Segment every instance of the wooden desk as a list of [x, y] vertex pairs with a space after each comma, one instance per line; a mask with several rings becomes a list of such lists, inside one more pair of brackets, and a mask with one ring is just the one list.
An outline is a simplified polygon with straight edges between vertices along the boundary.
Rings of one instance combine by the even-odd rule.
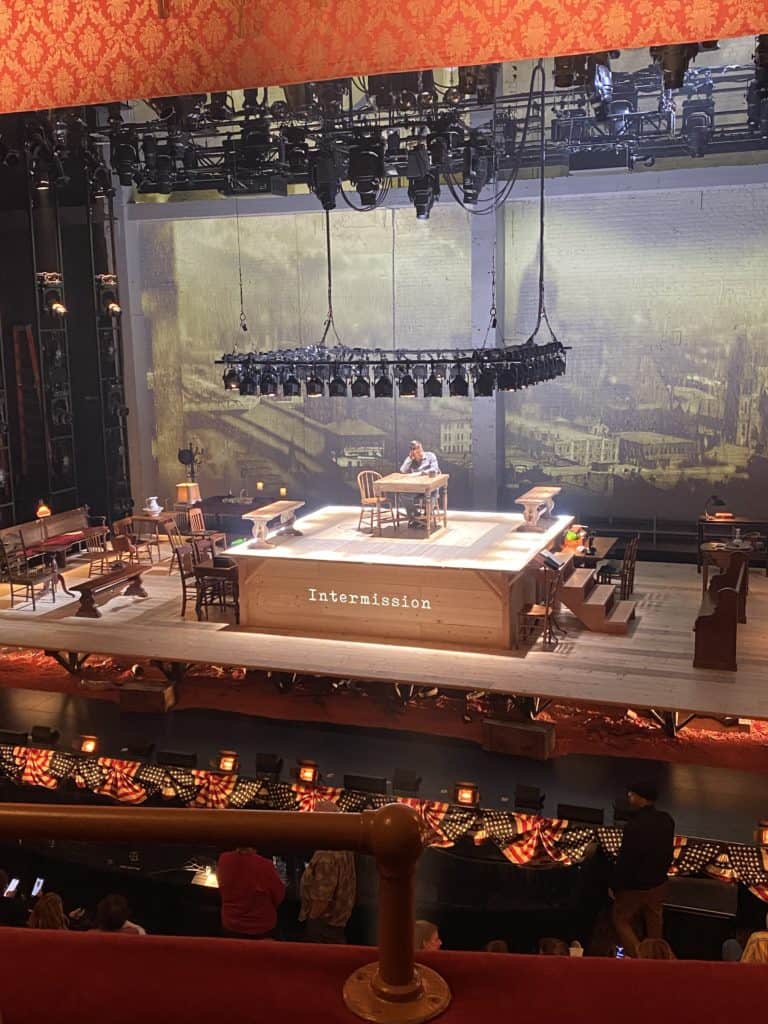
[[259, 547], [272, 547], [267, 538], [269, 523], [279, 518], [281, 525], [281, 532], [292, 533], [299, 535], [292, 526], [295, 519], [295, 511], [304, 506], [306, 502], [299, 500], [280, 500], [241, 515], [242, 520], [250, 521], [252, 525], [253, 545]]
[[[373, 482], [374, 494], [378, 497], [387, 494], [423, 495], [425, 503], [426, 537], [430, 536], [433, 531], [434, 519], [432, 503], [432, 496], [442, 488], [442, 507], [443, 527], [447, 526], [447, 501], [449, 474], [441, 473], [431, 476], [419, 473], [391, 473]], [[380, 504], [377, 508], [377, 532], [381, 537], [381, 509]]]
[[577, 548], [572, 548], [566, 544], [565, 551], [573, 551], [574, 555], [574, 561], [577, 568], [592, 568], [596, 567], [598, 563], [607, 557], [619, 541], [619, 537], [601, 536], [597, 536], [593, 538], [594, 542], [594, 553], [579, 552]]
[[[700, 546], [699, 553], [702, 575], [702, 593], [706, 594], [708, 589], [710, 565], [718, 568], [721, 574], [727, 572], [730, 567], [735, 554], [747, 554], [747, 570], [749, 563], [749, 556], [755, 552], [751, 544], [738, 546], [722, 542], [706, 542]], [[745, 571], [744, 592], [748, 593], [748, 571]]]
[[540, 517], [551, 518], [554, 507], [554, 499], [561, 491], [561, 487], [543, 486], [538, 486], [533, 488], [514, 501], [523, 506], [523, 513], [525, 521], [529, 526], [536, 526]]
[[[702, 546], [709, 540], [718, 541], [726, 541], [730, 539], [735, 528], [739, 528], [742, 536], [752, 532], [761, 533], [764, 544], [768, 533], [768, 518], [763, 520], [740, 516], [735, 516], [729, 519], [716, 519], [705, 516], [699, 516], [697, 523], [697, 562], [698, 572], [702, 572], [703, 564]], [[765, 558], [765, 570], [768, 577], [768, 551], [764, 548], [758, 552]]]

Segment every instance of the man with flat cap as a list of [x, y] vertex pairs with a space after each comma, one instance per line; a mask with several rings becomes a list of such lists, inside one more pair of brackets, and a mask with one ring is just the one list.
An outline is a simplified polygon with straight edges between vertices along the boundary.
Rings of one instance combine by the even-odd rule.
[[612, 892], [614, 899], [612, 917], [619, 941], [627, 956], [636, 956], [640, 939], [633, 928], [633, 919], [641, 916], [644, 922], [646, 938], [663, 938], [663, 908], [667, 890], [667, 875], [673, 859], [675, 825], [671, 816], [655, 807], [657, 796], [656, 786], [650, 781], [634, 783], [628, 787], [627, 798], [633, 812], [624, 827], [622, 841], [615, 868]]

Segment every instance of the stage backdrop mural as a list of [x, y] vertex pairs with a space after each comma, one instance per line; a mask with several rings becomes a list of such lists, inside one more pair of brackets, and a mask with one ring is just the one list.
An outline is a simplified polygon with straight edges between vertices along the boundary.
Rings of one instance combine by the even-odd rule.
[[[504, 506], [533, 482], [554, 481], [566, 489], [560, 504], [581, 515], [608, 514], [690, 520], [712, 493], [720, 493], [741, 513], [763, 515], [768, 471], [768, 291], [765, 287], [768, 186], [668, 190], [558, 198], [547, 202], [547, 303], [559, 339], [573, 347], [566, 378], [506, 397]], [[190, 441], [206, 450], [200, 474], [204, 494], [253, 493], [259, 480], [271, 497], [281, 484], [313, 505], [356, 501], [355, 476], [362, 467], [387, 472], [400, 462], [413, 435], [435, 450], [451, 476], [451, 504], [467, 507], [471, 500], [471, 403], [467, 400], [262, 400], [225, 392], [213, 360], [234, 346], [282, 346], [319, 340], [326, 309], [324, 217], [319, 213], [239, 218], [248, 334], [240, 332], [235, 218], [143, 222], [141, 232], [144, 313], [151, 333], [159, 493], [168, 500], [182, 474], [176, 450]], [[448, 202], [436, 207], [429, 222], [418, 222], [410, 209], [365, 214], [333, 212], [335, 311], [339, 335], [346, 344], [405, 347], [468, 344], [471, 336], [471, 233], [466, 213]], [[505, 248], [504, 329], [508, 341], [523, 341], [534, 323], [536, 296], [536, 206], [529, 201], [509, 202], [498, 243]]]

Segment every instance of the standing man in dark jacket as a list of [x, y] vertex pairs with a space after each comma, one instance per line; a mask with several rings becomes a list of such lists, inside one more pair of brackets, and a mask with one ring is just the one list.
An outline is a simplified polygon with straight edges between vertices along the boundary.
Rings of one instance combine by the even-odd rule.
[[614, 873], [612, 919], [620, 942], [628, 956], [636, 956], [639, 940], [632, 924], [634, 916], [643, 915], [646, 938], [662, 938], [663, 926], [663, 909], [667, 888], [667, 876], [673, 857], [675, 825], [670, 815], [655, 808], [657, 793], [654, 783], [633, 783], [628, 790], [628, 801], [634, 812], [624, 827], [622, 841]]

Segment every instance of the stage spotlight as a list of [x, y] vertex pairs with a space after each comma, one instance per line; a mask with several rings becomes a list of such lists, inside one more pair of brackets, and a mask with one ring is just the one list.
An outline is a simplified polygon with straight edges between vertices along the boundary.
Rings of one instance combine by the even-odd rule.
[[124, 746], [120, 748], [120, 753], [125, 755], [129, 759], [142, 759], [147, 760], [151, 759], [156, 745], [152, 742], [139, 739], [135, 739], [130, 741]]
[[210, 93], [210, 101], [208, 105], [208, 116], [213, 120], [227, 120], [231, 112], [228, 105], [228, 94], [225, 92]]
[[220, 772], [232, 773], [237, 771], [239, 764], [237, 752], [233, 750], [220, 750], [218, 754], [217, 767]]
[[292, 371], [283, 379], [283, 393], [284, 397], [299, 397], [301, 393], [301, 386], [299, 380]]
[[384, 172], [384, 148], [382, 143], [366, 136], [360, 136], [354, 145], [350, 147], [348, 172], [350, 182], [356, 187], [362, 206], [367, 207], [375, 205]]
[[329, 143], [323, 143], [319, 149], [309, 154], [309, 187], [317, 196], [324, 210], [329, 211], [336, 208], [336, 196], [341, 188], [341, 177], [342, 167], [339, 155], [335, 147]]
[[467, 397], [469, 393], [469, 383], [462, 367], [457, 365], [455, 369], [454, 374], [449, 383], [449, 394], [453, 397]]
[[416, 208], [417, 219], [424, 220], [429, 219], [430, 213], [435, 201], [440, 195], [439, 179], [437, 173], [431, 169], [429, 152], [423, 144], [419, 143], [416, 147], [408, 151], [407, 176], [409, 180], [408, 194], [409, 199]]
[[320, 776], [319, 767], [315, 761], [306, 759], [300, 759], [297, 764], [297, 775], [298, 781], [306, 785], [315, 786], [319, 782]]
[[424, 396], [428, 398], [440, 398], [443, 394], [443, 383], [436, 374], [434, 368], [432, 368], [430, 375], [425, 381], [423, 386]]
[[528, 813], [541, 814], [545, 798], [541, 790], [537, 787], [520, 784], [515, 786], [514, 801], [514, 810]]
[[602, 808], [586, 807], [587, 806], [564, 804], [557, 804], [556, 818], [580, 824], [586, 824], [602, 826], [604, 822], [604, 812]]
[[306, 391], [307, 397], [314, 398], [323, 396], [324, 390], [323, 382], [317, 377], [314, 372], [307, 378], [306, 385]]
[[31, 727], [30, 736], [30, 745], [34, 747], [49, 749], [54, 749], [59, 741], [61, 732], [57, 729], [45, 726], [36, 726]]
[[399, 396], [402, 398], [416, 398], [418, 390], [416, 379], [407, 371], [399, 378], [398, 385]]
[[67, 309], [64, 303], [63, 294], [63, 280], [61, 274], [57, 272], [38, 272], [36, 276], [38, 285], [41, 295], [42, 306], [45, 312], [52, 316], [61, 317], [67, 314]]
[[232, 391], [236, 391], [240, 389], [241, 377], [240, 371], [235, 365], [227, 368], [222, 377], [225, 390]]
[[155, 760], [157, 765], [164, 766], [192, 769], [197, 767], [197, 755], [194, 753], [178, 751], [165, 750], [161, 751], [157, 751]]
[[86, 734], [80, 736], [79, 747], [79, 752], [83, 754], [90, 755], [95, 754], [98, 749], [98, 738], [94, 735], [84, 735]]
[[367, 377], [361, 372], [355, 377], [351, 385], [351, 391], [352, 397], [370, 397], [370, 382]]
[[500, 368], [497, 375], [497, 388], [501, 391], [511, 391], [519, 389], [519, 374], [517, 364], [503, 364]]
[[481, 191], [489, 179], [491, 170], [489, 153], [480, 147], [474, 140], [465, 146], [464, 153], [462, 190], [464, 204], [471, 206], [476, 205]]
[[22, 731], [0, 730], [0, 745], [16, 747], [23, 747], [28, 745], [29, 741], [29, 737], [27, 733]]
[[257, 753], [255, 760], [255, 769], [256, 775], [266, 777], [273, 781], [278, 781], [282, 772], [283, 764], [283, 759], [274, 754], [262, 753]]
[[480, 797], [479, 789], [476, 783], [472, 782], [456, 782], [454, 789], [454, 803], [466, 806], [475, 806], [479, 803]]
[[692, 158], [698, 158], [703, 157], [705, 150], [713, 135], [715, 110], [713, 99], [697, 99], [695, 100], [686, 100], [683, 104], [682, 114], [683, 134], [686, 139]]
[[239, 381], [239, 392], [241, 396], [248, 397], [252, 397], [257, 395], [259, 391], [259, 385], [260, 379], [259, 374], [247, 368], [242, 374]]
[[101, 314], [108, 317], [119, 317], [122, 311], [118, 300], [117, 287], [117, 277], [113, 274], [97, 274], [95, 279]]
[[443, 95], [443, 102], [453, 106], [457, 105], [461, 102], [462, 98], [460, 90], [456, 86], [448, 87]]
[[388, 784], [387, 779], [383, 778], [358, 775], [350, 774], [352, 775], [345, 774], [343, 778], [344, 788], [352, 791], [371, 793], [382, 795], [387, 795], [388, 789]]
[[392, 380], [388, 375], [385, 368], [382, 367], [380, 375], [375, 381], [374, 386], [374, 394], [376, 398], [389, 398], [393, 397], [393, 384]]
[[260, 395], [267, 397], [276, 397], [278, 390], [278, 379], [276, 374], [270, 370], [266, 369], [261, 373], [260, 382]]
[[131, 186], [134, 182], [134, 174], [139, 162], [135, 133], [131, 131], [119, 133], [111, 155], [111, 162], [118, 175], [120, 184], [124, 186]]
[[493, 370], [490, 366], [486, 365], [481, 367], [475, 378], [474, 385], [474, 393], [475, 397], [492, 397], [496, 381], [495, 374]]
[[669, 90], [682, 88], [686, 71], [691, 60], [695, 58], [699, 50], [698, 43], [688, 43], [662, 46], [651, 46], [650, 53], [653, 61], [661, 66], [663, 78], [664, 89]]
[[393, 794], [398, 795], [415, 796], [419, 793], [422, 777], [417, 773], [408, 769], [398, 768], [393, 772], [392, 784]]
[[329, 382], [328, 389], [329, 397], [347, 397], [347, 383], [340, 375], [336, 374]]

